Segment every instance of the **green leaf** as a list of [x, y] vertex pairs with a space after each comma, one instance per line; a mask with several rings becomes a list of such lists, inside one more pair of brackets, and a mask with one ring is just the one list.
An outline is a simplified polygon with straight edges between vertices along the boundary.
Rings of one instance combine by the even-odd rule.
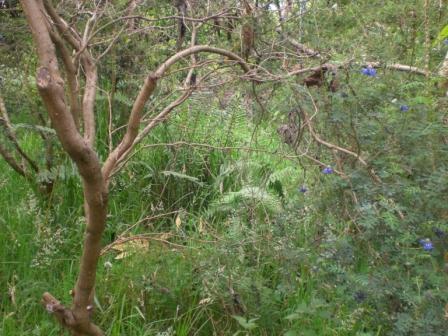
[[14, 127], [16, 129], [24, 128], [42, 132], [45, 133], [53, 135], [56, 135], [56, 133], [54, 129], [38, 125], [34, 125], [22, 123], [18, 124], [15, 124]]
[[307, 304], [303, 303], [302, 303], [298, 305], [295, 310], [296, 313], [306, 313], [310, 312], [310, 308]]
[[411, 103], [416, 105], [419, 104], [426, 105], [430, 105], [434, 102], [433, 101], [430, 97], [419, 96], [417, 96], [411, 99], [410, 100]]
[[178, 178], [187, 180], [198, 184], [201, 185], [203, 184], [198, 178], [184, 174], [178, 172], [170, 171], [163, 171], [160, 173], [166, 176], [172, 176]]
[[293, 313], [288, 315], [284, 318], [290, 321], [297, 320], [301, 317], [300, 316], [298, 313]]
[[256, 323], [254, 322], [259, 319], [257, 318], [256, 318], [248, 320], [245, 317], [234, 315], [231, 316], [240, 324], [240, 326], [247, 330], [252, 330], [258, 327]]
[[331, 318], [331, 313], [328, 311], [324, 310], [317, 313], [317, 315], [321, 318], [325, 320], [327, 320]]
[[267, 210], [273, 213], [280, 213], [282, 209], [281, 201], [276, 196], [271, 194], [262, 188], [249, 186], [244, 186], [241, 190], [234, 192], [229, 192], [225, 194], [219, 199], [214, 201], [210, 206], [212, 212], [225, 212], [232, 211], [237, 205], [240, 207], [245, 204], [248, 206], [252, 205], [260, 209]]
[[293, 330], [291, 330], [287, 331], [284, 335], [285, 336], [298, 336], [298, 333], [297, 332]]
[[446, 38], [448, 38], [448, 25], [446, 25], [439, 33], [433, 44], [433, 46], [434, 46], [440, 43]]

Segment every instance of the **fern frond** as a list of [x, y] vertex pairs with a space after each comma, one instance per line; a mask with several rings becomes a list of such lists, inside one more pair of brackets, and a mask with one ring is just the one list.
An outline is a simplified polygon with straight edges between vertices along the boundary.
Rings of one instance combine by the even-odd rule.
[[219, 212], [228, 212], [240, 208], [245, 208], [250, 207], [266, 211], [272, 213], [279, 213], [282, 209], [281, 201], [274, 195], [259, 187], [245, 186], [240, 191], [226, 193], [219, 199], [213, 202], [210, 207], [212, 213]]

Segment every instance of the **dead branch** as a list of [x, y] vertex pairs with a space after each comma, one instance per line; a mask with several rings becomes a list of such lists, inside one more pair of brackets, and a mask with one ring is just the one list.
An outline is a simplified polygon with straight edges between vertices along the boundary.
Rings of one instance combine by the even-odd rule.
[[11, 168], [19, 174], [24, 177], [27, 177], [28, 175], [23, 165], [18, 162], [17, 161], [1, 142], [0, 143], [0, 154], [4, 159], [11, 167]]
[[426, 76], [427, 74], [426, 70], [421, 69], [417, 67], [396, 63], [390, 64], [383, 64], [379, 62], [368, 62], [364, 65], [375, 67], [373, 68], [378, 68], [385, 67], [386, 69], [412, 73]]
[[298, 52], [298, 53], [303, 54], [309, 57], [321, 58], [322, 57], [320, 53], [317, 51], [313, 49], [308, 47], [304, 44], [303, 44], [292, 38], [288, 36], [285, 36], [286, 40], [294, 47], [295, 47]]
[[[320, 138], [320, 137], [315, 131], [310, 118], [305, 110], [306, 109], [300, 109], [301, 113], [303, 117], [304, 123], [307, 127], [312, 138], [318, 143], [330, 149], [338, 151], [349, 155], [355, 158], [364, 166], [368, 169], [369, 173], [374, 181], [381, 184], [381, 180], [374, 171], [362, 157], [358, 154], [345, 148], [339, 146], [328, 142]], [[317, 114], [317, 106], [315, 105], [313, 99], [313, 104], [315, 108]]]
[[81, 48], [81, 38], [73, 28], [59, 16], [55, 9], [48, 0], [43, 1], [45, 9], [44, 8], [40, 9], [47, 12], [53, 21], [61, 37], [65, 39], [74, 49], [79, 51]]
[[348, 64], [352, 65], [363, 66], [370, 66], [374, 68], [379, 68], [383, 67], [390, 70], [394, 70], [414, 73], [420, 75], [425, 75], [425, 71], [419, 68], [411, 66], [396, 63], [394, 64], [385, 64], [378, 62], [370, 62], [358, 63], [350, 61], [349, 62], [337, 64], [333, 63], [327, 63], [317, 66], [300, 69], [288, 72], [287, 77], [306, 73], [311, 72], [316, 72], [318, 71], [335, 69], [347, 67]]
[[130, 241], [139, 240], [151, 240], [161, 242], [168, 245], [178, 248], [182, 249], [186, 247], [186, 246], [174, 243], [162, 238], [155, 237], [150, 234], [139, 234], [141, 235], [136, 235], [128, 237], [121, 237], [119, 238], [115, 241], [107, 245], [102, 249], [100, 254], [102, 256], [106, 253], [116, 245], [125, 243]]
[[[94, 23], [98, 16], [94, 12], [85, 28], [84, 34], [83, 38], [61, 18], [49, 1], [45, 0], [44, 5], [47, 12], [54, 22], [59, 33], [77, 52], [74, 57], [73, 63], [76, 64], [79, 57], [84, 70], [86, 80], [82, 102], [82, 113], [84, 128], [84, 138], [90, 146], [93, 146], [95, 138], [95, 128], [94, 107], [96, 91], [97, 75], [97, 68], [94, 60], [87, 47], [87, 43], [90, 27]], [[66, 69], [69, 73], [73, 70], [69, 60], [64, 60], [63, 56], [64, 64], [70, 66]]]

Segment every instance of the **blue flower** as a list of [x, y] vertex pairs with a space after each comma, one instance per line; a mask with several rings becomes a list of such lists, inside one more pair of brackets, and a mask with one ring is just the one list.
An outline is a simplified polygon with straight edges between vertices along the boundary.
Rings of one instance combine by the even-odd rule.
[[423, 249], [426, 251], [430, 251], [433, 250], [433, 246], [432, 242], [428, 241], [429, 242], [425, 242], [423, 245]]
[[433, 243], [428, 239], [420, 239], [419, 242], [423, 249], [423, 250], [428, 251], [432, 251], [434, 248]]
[[304, 193], [306, 193], [308, 190], [305, 185], [303, 185], [299, 188], [299, 192]]
[[375, 77], [377, 73], [375, 68], [371, 67], [373, 66], [369, 66], [367, 67], [363, 67], [361, 71], [361, 73], [367, 76], [374, 77]]
[[334, 172], [332, 168], [330, 166], [328, 166], [326, 167], [322, 170], [323, 175], [324, 174], [332, 174]]
[[400, 111], [405, 112], [409, 111], [409, 106], [407, 105], [401, 105], [400, 107]]
[[447, 39], [443, 39], [445, 40], [443, 41], [445, 45], [448, 45], [448, 38], [445, 38]]

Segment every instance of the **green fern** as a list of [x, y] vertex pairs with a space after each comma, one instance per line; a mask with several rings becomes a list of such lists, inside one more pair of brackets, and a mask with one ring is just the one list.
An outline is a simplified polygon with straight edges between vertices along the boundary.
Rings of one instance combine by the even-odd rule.
[[218, 212], [229, 212], [233, 210], [244, 209], [248, 207], [254, 208], [272, 213], [278, 213], [283, 209], [280, 200], [275, 195], [271, 194], [265, 190], [258, 187], [246, 186], [240, 190], [235, 192], [227, 192], [219, 199], [213, 202], [210, 207], [212, 214]]
[[279, 182], [283, 184], [288, 183], [293, 180], [297, 179], [299, 175], [299, 171], [296, 167], [290, 166], [284, 168], [283, 169], [277, 170], [271, 173], [268, 179], [268, 184], [272, 184], [278, 181]]
[[198, 178], [184, 174], [178, 172], [172, 171], [162, 171], [161, 174], [165, 176], [171, 176], [177, 178], [187, 180], [196, 183], [200, 185], [204, 185], [203, 184]]
[[124, 94], [120, 92], [116, 92], [114, 96], [114, 100], [120, 103], [129, 107], [132, 107], [133, 103], [133, 100], [128, 97]]

